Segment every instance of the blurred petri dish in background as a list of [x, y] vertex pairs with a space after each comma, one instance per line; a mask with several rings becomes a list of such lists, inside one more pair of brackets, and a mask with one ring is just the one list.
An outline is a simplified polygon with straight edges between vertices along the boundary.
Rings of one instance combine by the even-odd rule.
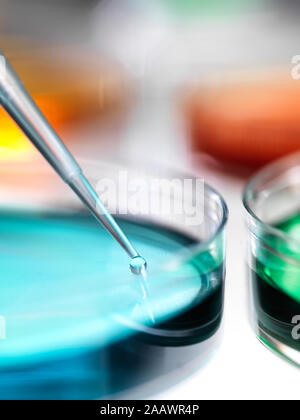
[[[52, 125], [61, 134], [68, 130], [95, 121], [101, 123], [109, 119], [117, 119], [123, 114], [125, 105], [128, 98], [127, 85], [125, 77], [115, 64], [85, 51], [61, 45], [56, 47], [49, 44], [42, 44], [35, 40], [1, 36], [1, 47], [23, 81], [27, 89], [31, 93], [38, 105]], [[31, 161], [34, 155], [32, 146], [4, 110], [0, 108], [0, 122], [1, 126], [0, 141], [0, 160], [12, 159], [21, 161], [27, 159]], [[74, 137], [64, 136], [67, 144], [72, 143]]]
[[300, 84], [291, 78], [290, 71], [271, 69], [270, 70], [234, 73], [228, 75], [224, 74], [219, 80], [211, 81], [193, 91], [187, 107], [187, 119], [194, 153], [201, 152], [210, 155], [227, 164], [245, 166], [251, 168], [260, 167], [281, 157], [300, 150], [300, 126], [299, 122], [300, 112], [298, 105], [300, 98]]
[[259, 2], [256, 0], [249, 2], [249, 0], [230, 0], [225, 3], [221, 4], [216, 0], [204, 0], [200, 2], [196, 0], [160, 0], [160, 3], [168, 7], [169, 11], [181, 18], [187, 18], [194, 19], [204, 15], [221, 15], [229, 13], [239, 13], [251, 10], [259, 5]]
[[[80, 399], [101, 398], [128, 390], [182, 367], [182, 376], [187, 375], [184, 366], [199, 357], [200, 346], [206, 345], [219, 329], [222, 320], [225, 267], [224, 235], [227, 219], [227, 208], [222, 198], [207, 185], [202, 200], [203, 216], [196, 225], [186, 224], [186, 214], [149, 213], [119, 217], [119, 221], [128, 235], [147, 260], [149, 267], [146, 280], [130, 273], [128, 258], [114, 241], [80, 205], [66, 187], [44, 166], [21, 168], [12, 162], [1, 166], [1, 178], [6, 180], [0, 188], [1, 203], [0, 220], [1, 241], [0, 252], [2, 276], [0, 299], [2, 333], [0, 343], [0, 399]], [[161, 178], [158, 168], [153, 172], [130, 170], [120, 166], [96, 162], [81, 162], [93, 184], [105, 179], [125, 194], [124, 172], [128, 183], [134, 181], [147, 187], [153, 178]], [[112, 210], [120, 201], [118, 194], [109, 194], [108, 207]], [[195, 197], [195, 190], [184, 196], [186, 206], [191, 205]], [[161, 176], [172, 181], [176, 175], [163, 169]], [[171, 195], [172, 207], [178, 198], [175, 190]], [[30, 182], [30, 178], [40, 178], [40, 184]], [[148, 192], [144, 191], [140, 197], [143, 201]], [[154, 196], [154, 200], [165, 198]]]

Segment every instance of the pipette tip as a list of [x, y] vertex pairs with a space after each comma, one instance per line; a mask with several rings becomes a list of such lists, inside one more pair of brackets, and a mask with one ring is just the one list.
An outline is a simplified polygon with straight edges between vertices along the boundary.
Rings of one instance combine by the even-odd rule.
[[130, 265], [130, 269], [133, 274], [139, 275], [143, 274], [146, 270], [147, 268], [147, 264], [146, 260], [143, 257], [139, 256], [135, 256], [131, 261]]

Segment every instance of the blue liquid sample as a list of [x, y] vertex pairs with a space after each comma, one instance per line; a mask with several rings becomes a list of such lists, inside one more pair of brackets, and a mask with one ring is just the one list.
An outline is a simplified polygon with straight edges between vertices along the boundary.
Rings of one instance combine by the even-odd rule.
[[[120, 223], [144, 255], [149, 265], [148, 280], [149, 301], [145, 302], [139, 278], [128, 271], [128, 258], [88, 214], [54, 214], [9, 212], [0, 214], [0, 263], [2, 278], [0, 290], [0, 316], [6, 320], [6, 340], [0, 340], [0, 398], [75, 398], [96, 398], [116, 390], [112, 387], [107, 390], [107, 375], [111, 376], [112, 369], [117, 383], [121, 383], [120, 371], [124, 377], [124, 368], [117, 365], [124, 359], [124, 343], [151, 343], [162, 345], [185, 345], [201, 341], [212, 335], [219, 326], [222, 314], [223, 280], [223, 266], [217, 264], [209, 253], [198, 255], [175, 269], [164, 269], [165, 263], [174, 257], [174, 253], [193, 244], [193, 240], [175, 232], [151, 225], [142, 225], [128, 221]], [[112, 367], [107, 359], [107, 355], [117, 354]], [[149, 316], [149, 306], [153, 312], [156, 323], [155, 328]], [[22, 384], [30, 381], [31, 388], [26, 390]], [[106, 354], [105, 360], [101, 362], [102, 354]]]

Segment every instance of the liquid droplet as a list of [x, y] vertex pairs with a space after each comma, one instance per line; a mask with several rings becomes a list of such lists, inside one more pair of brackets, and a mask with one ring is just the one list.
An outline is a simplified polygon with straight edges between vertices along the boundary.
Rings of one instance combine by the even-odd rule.
[[131, 260], [130, 267], [132, 273], [137, 275], [141, 275], [142, 274], [146, 271], [147, 267], [147, 263], [145, 259], [140, 256], [136, 256]]

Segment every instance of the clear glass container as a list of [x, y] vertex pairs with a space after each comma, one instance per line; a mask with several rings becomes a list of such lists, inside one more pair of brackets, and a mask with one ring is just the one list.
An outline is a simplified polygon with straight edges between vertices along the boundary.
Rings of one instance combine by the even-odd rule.
[[298, 153], [275, 163], [258, 173], [247, 186], [244, 195], [244, 202], [247, 212], [247, 221], [249, 240], [249, 262], [253, 308], [256, 329], [259, 339], [267, 346], [298, 366], [300, 365], [300, 268], [300, 154]]
[[[82, 165], [91, 181], [100, 191], [105, 182], [118, 188], [118, 194], [107, 194], [106, 205], [114, 211], [128, 236], [148, 261], [148, 278], [143, 279], [130, 273], [128, 257], [122, 250], [85, 210], [68, 189], [44, 163], [39, 164], [4, 162], [1, 166], [0, 200], [1, 262], [2, 277], [0, 299], [1, 338], [0, 343], [0, 399], [91, 399], [123, 393], [156, 378], [177, 371], [182, 366], [181, 375], [186, 376], [188, 371], [183, 366], [193, 363], [193, 370], [199, 367], [199, 353], [211, 357], [212, 352], [208, 347], [220, 326], [222, 318], [225, 269], [224, 235], [227, 219], [227, 207], [220, 195], [207, 185], [199, 190], [202, 194], [194, 206], [196, 180], [164, 169], [129, 169], [127, 165], [83, 161]], [[145, 205], [139, 214], [121, 215], [118, 207], [132, 182], [138, 183], [139, 199], [144, 203], [152, 181], [159, 179], [176, 181], [170, 193], [152, 190], [151, 203], [162, 203], [170, 196], [172, 210], [178, 198], [177, 189], [181, 189], [185, 178], [193, 181], [193, 187], [184, 194], [184, 204], [200, 211], [198, 223], [187, 223], [187, 214], [174, 214], [170, 211], [147, 211]], [[101, 193], [105, 202], [106, 189]]]

